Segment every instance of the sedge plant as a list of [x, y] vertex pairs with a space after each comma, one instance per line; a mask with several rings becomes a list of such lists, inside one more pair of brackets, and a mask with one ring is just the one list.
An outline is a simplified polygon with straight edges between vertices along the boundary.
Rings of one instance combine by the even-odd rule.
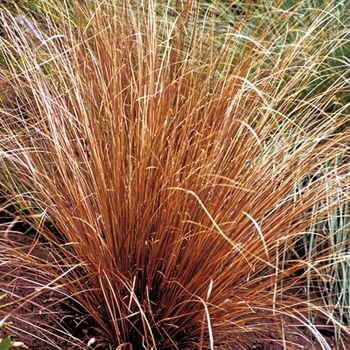
[[[7, 206], [16, 207], [15, 216], [31, 225], [55, 258], [48, 264], [30, 251], [25, 253], [7, 246], [6, 240], [1, 240], [1, 247], [16, 261], [46, 282], [28, 296], [50, 290], [61, 292], [62, 300], [74, 301], [99, 340], [116, 349], [245, 349], [247, 337], [274, 341], [285, 349], [300, 349], [296, 336], [305, 327], [318, 348], [331, 349], [317, 327], [336, 327], [339, 337], [349, 337], [349, 327], [316, 290], [305, 292], [308, 283], [323, 274], [324, 266], [298, 250], [294, 242], [300, 242], [324, 218], [348, 205], [348, 162], [333, 162], [348, 154], [346, 102], [342, 108], [328, 108], [337, 94], [344, 95], [346, 75], [331, 71], [333, 81], [323, 90], [313, 89], [314, 94], [305, 93], [322, 70], [328, 49], [308, 50], [330, 12], [323, 11], [306, 31], [295, 32], [288, 41], [268, 22], [256, 23], [255, 11], [248, 11], [224, 32], [216, 30], [214, 15], [201, 16], [201, 8], [191, 1], [179, 1], [175, 6], [154, 1], [47, 1], [35, 15], [26, 14], [26, 22], [2, 6], [1, 66], [0, 189]], [[251, 15], [255, 30], [245, 32]], [[272, 335], [267, 320], [273, 323], [277, 334]], [[319, 171], [326, 164], [333, 164], [326, 172]], [[341, 252], [338, 261], [344, 261], [346, 255]]]

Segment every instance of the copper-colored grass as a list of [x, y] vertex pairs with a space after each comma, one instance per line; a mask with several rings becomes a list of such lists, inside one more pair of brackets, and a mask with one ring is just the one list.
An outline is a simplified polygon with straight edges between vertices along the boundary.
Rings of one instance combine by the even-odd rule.
[[[333, 191], [339, 191], [339, 181], [346, 181], [346, 164], [340, 165], [324, 179], [312, 181], [296, 192], [297, 186], [324, 163], [346, 152], [347, 131], [335, 133], [343, 123], [341, 111], [327, 112], [333, 92], [342, 87], [341, 81], [317, 96], [299, 100], [295, 91], [307, 84], [322, 57], [306, 56], [301, 38], [298, 47], [287, 49], [287, 56], [275, 54], [275, 66], [269, 70], [256, 69], [267, 56], [263, 33], [239, 46], [240, 56], [232, 48], [239, 40], [239, 26], [226, 36], [220, 52], [212, 48], [210, 36], [193, 26], [191, 35], [185, 30], [194, 11], [189, 4], [179, 10], [177, 22], [172, 26], [157, 17], [153, 1], [133, 12], [124, 2], [85, 1], [78, 4], [68, 12], [60, 2], [44, 24], [36, 23], [36, 30], [26, 28], [2, 9], [3, 36], [0, 41], [2, 54], [7, 63], [0, 73], [2, 93], [0, 139], [2, 192], [11, 204], [18, 203], [18, 217], [24, 216], [52, 246], [63, 260], [49, 266], [37, 260], [36, 271], [52, 281], [47, 288], [53, 287], [76, 300], [90, 316], [99, 336], [118, 349], [147, 349], [244, 348], [239, 339], [242, 332], [269, 337], [264, 318], [275, 318], [281, 346], [293, 349], [297, 347], [288, 337], [299, 328], [288, 328], [288, 320], [295, 319], [291, 324], [309, 327], [325, 350], [327, 345], [307, 317], [313, 312], [348, 330], [329, 314], [318, 299], [308, 300], [303, 293], [308, 263], [292, 246], [316, 220], [310, 209]], [[332, 203], [319, 209], [319, 217], [333, 209]], [[311, 128], [307, 122], [314, 118], [323, 121]], [[292, 64], [303, 55], [304, 66]], [[288, 75], [294, 69], [295, 77]]]

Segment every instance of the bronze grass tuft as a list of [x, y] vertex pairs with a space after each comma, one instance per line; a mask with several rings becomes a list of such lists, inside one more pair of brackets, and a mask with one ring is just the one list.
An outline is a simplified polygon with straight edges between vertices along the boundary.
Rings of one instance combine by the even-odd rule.
[[[264, 65], [270, 32], [260, 30], [243, 44], [239, 31], [243, 22], [224, 35], [210, 35], [211, 26], [196, 20], [199, 11], [188, 2], [168, 16], [152, 0], [135, 6], [122, 1], [83, 1], [71, 6], [47, 1], [45, 22], [31, 17], [32, 28], [27, 28], [2, 7], [1, 68], [1, 123], [0, 132], [1, 190], [8, 202], [18, 206], [17, 216], [31, 224], [60, 257], [50, 265], [31, 256], [29, 265], [48, 280], [48, 288], [55, 288], [76, 301], [90, 317], [99, 337], [117, 349], [185, 349], [244, 348], [239, 336], [244, 333], [269, 337], [264, 319], [274, 317], [280, 337], [273, 340], [288, 350], [297, 348], [290, 335], [298, 332], [297, 324], [308, 327], [325, 350], [328, 346], [307, 315], [316, 314], [348, 333], [348, 327], [328, 311], [317, 294], [310, 301], [303, 292], [308, 273], [321, 274], [294, 246], [314, 223], [337, 206], [332, 202], [313, 213], [311, 209], [347, 184], [347, 165], [344, 161], [313, 181], [305, 181], [324, 164], [347, 153], [347, 129], [341, 129], [345, 118], [341, 110], [328, 110], [332, 97], [343, 86], [340, 81], [316, 96], [302, 98], [298, 95], [311, 81], [323, 58], [309, 53], [299, 37], [284, 51], [270, 51], [273, 63]], [[20, 251], [7, 254], [19, 257]], [[23, 265], [29, 256], [21, 256]], [[348, 201], [344, 194], [339, 202]]]

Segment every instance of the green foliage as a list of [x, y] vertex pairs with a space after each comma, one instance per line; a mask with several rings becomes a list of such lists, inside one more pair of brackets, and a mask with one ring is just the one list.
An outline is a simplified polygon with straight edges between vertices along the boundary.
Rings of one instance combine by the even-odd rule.
[[12, 348], [12, 345], [13, 343], [9, 337], [5, 338], [0, 340], [0, 350], [8, 350]]
[[[10, 337], [7, 337], [3, 339], [0, 339], [0, 350], [8, 350], [12, 348], [13, 343]], [[0, 328], [6, 327], [12, 324], [10, 323], [12, 322], [0, 322]], [[1, 294], [0, 296], [0, 300], [4, 299], [6, 296], [6, 294]]]
[[[344, 190], [340, 182], [338, 185], [338, 192], [329, 196], [323, 201], [315, 205], [312, 209], [312, 216], [319, 218], [315, 222], [303, 236], [303, 252], [307, 256], [309, 264], [307, 271], [308, 280], [307, 287], [307, 294], [309, 299], [313, 298], [316, 291], [321, 297], [323, 303], [329, 308], [329, 312], [342, 322], [350, 325], [350, 299], [349, 301], [350, 289], [349, 279], [350, 273], [349, 255], [350, 239], [350, 219], [349, 202], [344, 203], [342, 198], [349, 195]], [[344, 156], [321, 166], [319, 172], [308, 178], [308, 182], [318, 181], [322, 173], [325, 174], [324, 180], [327, 181], [329, 174], [335, 170], [340, 162], [348, 162], [348, 158]], [[320, 215], [323, 206], [330, 206], [334, 208], [326, 215]], [[337, 328], [335, 330], [335, 338], [339, 346], [341, 338]], [[311, 273], [313, 269], [317, 269], [318, 274]]]

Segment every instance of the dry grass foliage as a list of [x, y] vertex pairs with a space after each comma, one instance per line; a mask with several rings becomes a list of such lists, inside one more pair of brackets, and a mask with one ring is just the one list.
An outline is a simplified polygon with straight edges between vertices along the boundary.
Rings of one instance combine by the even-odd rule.
[[[118, 349], [179, 349], [244, 347], [237, 337], [245, 331], [253, 336], [269, 334], [263, 319], [275, 318], [280, 337], [276, 341], [287, 349], [297, 347], [290, 336], [297, 328], [288, 328], [288, 320], [311, 329], [324, 350], [329, 348], [307, 317], [315, 313], [348, 332], [347, 327], [321, 303], [321, 297], [307, 298], [303, 292], [307, 274], [320, 274], [293, 245], [316, 220], [334, 209], [335, 203], [319, 206], [317, 214], [311, 209], [334, 193], [342, 204], [348, 200], [345, 192], [348, 168], [346, 162], [340, 162], [325, 174], [319, 171], [324, 164], [347, 154], [347, 130], [341, 127], [344, 121], [343, 109], [330, 109], [335, 92], [344, 87], [340, 78], [327, 90], [302, 99], [298, 94], [311, 80], [324, 57], [309, 53], [303, 43], [312, 38], [312, 30], [295, 39], [285, 51], [274, 50], [266, 44], [270, 30], [256, 30], [256, 37], [242, 39], [239, 23], [227, 34], [221, 36], [222, 46], [211, 44], [219, 38], [211, 36], [196, 21], [196, 10], [188, 0], [169, 14], [151, 1], [134, 6], [122, 1], [79, 1], [69, 8], [62, 2], [57, 3], [45, 23], [32, 19], [27, 24], [1, 9], [2, 33], [0, 41], [2, 55], [0, 150], [2, 192], [10, 204], [17, 205], [17, 216], [30, 222], [61, 257], [50, 265], [38, 260], [34, 271], [52, 282], [47, 285], [73, 297], [90, 316], [99, 336]], [[7, 255], [35, 266], [35, 256], [7, 249]], [[1, 240], [3, 250], [7, 240]]]

